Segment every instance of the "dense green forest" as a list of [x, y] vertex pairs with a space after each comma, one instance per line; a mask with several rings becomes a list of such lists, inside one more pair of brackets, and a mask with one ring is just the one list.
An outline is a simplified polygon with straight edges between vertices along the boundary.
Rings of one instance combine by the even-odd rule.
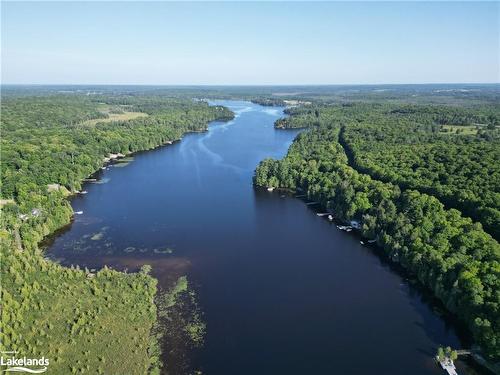
[[[463, 214], [481, 222], [486, 231], [498, 240], [500, 236], [500, 153], [500, 111], [497, 106], [476, 106], [472, 108], [420, 105], [356, 104], [321, 107], [314, 106], [293, 108], [286, 110], [289, 116], [276, 122], [276, 128], [319, 126], [337, 122], [342, 128], [339, 141], [344, 146], [352, 166], [376, 179], [394, 183], [403, 188], [415, 189], [438, 197], [446, 207], [459, 209]], [[451, 124], [458, 130], [452, 133], [447, 126]], [[461, 129], [469, 129], [466, 135]]]
[[286, 106], [286, 104], [284, 100], [277, 98], [271, 98], [267, 97], [269, 98], [255, 98], [251, 99], [252, 102], [263, 106]]
[[449, 135], [433, 135], [419, 129], [420, 125], [412, 125], [400, 123], [366, 126], [362, 124], [346, 128], [342, 135], [342, 140], [353, 157], [354, 164], [358, 170], [363, 171], [378, 179], [395, 183], [402, 187], [415, 189], [437, 196], [446, 206], [459, 209], [466, 215], [482, 223], [486, 231], [493, 235], [496, 239], [500, 239], [500, 140], [499, 133], [481, 132], [476, 135], [453, 136]]
[[[499, 111], [493, 107], [462, 110], [430, 107], [421, 108], [369, 103], [323, 106], [307, 106], [288, 110], [290, 116], [276, 123], [276, 127], [312, 127], [298, 136], [282, 161], [263, 160], [256, 170], [255, 183], [260, 186], [279, 187], [306, 193], [309, 199], [319, 202], [341, 221], [359, 220], [362, 224], [362, 235], [369, 239], [374, 239], [385, 255], [408, 270], [469, 327], [475, 339], [488, 357], [494, 360], [500, 359], [500, 247], [497, 241], [484, 231], [482, 225], [461, 214], [459, 210], [453, 208], [447, 209], [440, 200], [445, 195], [436, 190], [436, 197], [419, 189], [432, 191], [436, 181], [445, 186], [448, 196], [461, 203], [460, 188], [489, 208], [497, 210], [498, 195], [498, 130], [494, 127]], [[439, 119], [445, 121], [469, 110], [473, 112], [462, 117], [468, 121], [491, 121], [481, 125], [475, 136], [441, 134]], [[418, 182], [412, 186], [409, 175]], [[487, 226], [486, 216], [479, 216]], [[435, 149], [435, 154], [431, 156], [427, 151]], [[434, 170], [440, 171], [436, 180]], [[419, 173], [411, 174], [405, 168]], [[408, 117], [403, 114], [410, 109]], [[446, 177], [447, 172], [455, 175]]]
[[[133, 374], [156, 373], [160, 364], [157, 342], [150, 332], [158, 316], [153, 301], [156, 291], [156, 280], [148, 275], [148, 268], [136, 274], [123, 273], [105, 268], [96, 273], [73, 268], [66, 268], [45, 259], [38, 245], [44, 237], [70, 222], [73, 213], [66, 196], [81, 189], [82, 180], [98, 169], [111, 154], [126, 154], [155, 147], [178, 139], [186, 132], [206, 130], [209, 121], [230, 119], [234, 115], [225, 108], [187, 99], [170, 99], [162, 96], [126, 95], [86, 95], [25, 96], [7, 95], [2, 98], [2, 156], [1, 160], [2, 178], [1, 274], [2, 290], [1, 349], [48, 356], [52, 373], [64, 374], [85, 372], [106, 374], [113, 373]], [[113, 116], [140, 112], [142, 116], [125, 121], [113, 121]]]
[[97, 95], [166, 96], [188, 99], [195, 98], [249, 100], [261, 104], [283, 104], [285, 100], [311, 101], [315, 103], [329, 104], [336, 103], [382, 103], [405, 104], [409, 103], [420, 104], [448, 104], [453, 107], [475, 105], [489, 105], [498, 103], [500, 99], [499, 84], [409, 84], [405, 85], [397, 84], [385, 85], [284, 85], [254, 86], [154, 86], [100, 85], [35, 85], [31, 86], [3, 85], [3, 92], [10, 95], [23, 96], [43, 95], [47, 96], [60, 95], [60, 93]]

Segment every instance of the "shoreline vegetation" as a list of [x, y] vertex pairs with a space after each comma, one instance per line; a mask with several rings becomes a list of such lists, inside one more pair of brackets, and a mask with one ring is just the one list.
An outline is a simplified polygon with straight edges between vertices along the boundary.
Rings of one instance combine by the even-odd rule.
[[[480, 129], [473, 139], [449, 142], [454, 146], [462, 145], [461, 153], [466, 154], [481, 147], [485, 167], [496, 168], [491, 161], [498, 149], [500, 136], [498, 126], [500, 115], [494, 106], [482, 108], [462, 108], [438, 107], [416, 106], [407, 111], [409, 106], [356, 103], [306, 106], [286, 109], [288, 117], [277, 120], [275, 124], [276, 129], [299, 128], [310, 128], [297, 136], [283, 160], [265, 159], [255, 170], [254, 185], [270, 189], [286, 189], [317, 203], [337, 220], [348, 223], [354, 221], [360, 224], [361, 237], [377, 244], [384, 257], [401, 266], [443, 304], [447, 310], [464, 322], [480, 349], [475, 351], [474, 357], [480, 364], [483, 356], [488, 360], [481, 364], [495, 372], [499, 371], [500, 351], [500, 247], [497, 241], [484, 231], [482, 225], [464, 216], [456, 209], [446, 209], [437, 197], [397, 183], [398, 179], [392, 173], [390, 181], [381, 180], [358, 165], [371, 160], [359, 150], [369, 153], [374, 147], [373, 142], [379, 142], [378, 149], [387, 151], [392, 144], [396, 145], [393, 155], [409, 154], [407, 158], [416, 158], [412, 151], [416, 152], [434, 137], [439, 137], [440, 121], [445, 122], [450, 118], [456, 123], [461, 114], [465, 126], [479, 118], [494, 124]], [[371, 138], [365, 135], [369, 131], [378, 132]], [[350, 146], [346, 151], [343, 141], [347, 138]], [[475, 173], [485, 179], [484, 170]], [[392, 140], [391, 136], [407, 137], [403, 139]], [[482, 182], [485, 190], [493, 188]], [[415, 119], [415, 113], [425, 114]], [[363, 148], [363, 141], [371, 145]], [[377, 164], [370, 164], [373, 171]], [[440, 146], [445, 147], [446, 143], [441, 141]], [[467, 135], [458, 135], [462, 140]], [[426, 168], [423, 162], [419, 168]]]
[[[157, 280], [149, 275], [150, 267], [144, 267], [137, 273], [119, 272], [106, 267], [94, 273], [74, 266], [67, 268], [46, 259], [39, 245], [43, 239], [69, 223], [74, 215], [67, 197], [81, 191], [82, 183], [111, 160], [174, 142], [188, 132], [206, 131], [209, 122], [231, 120], [235, 115], [226, 108], [185, 99], [168, 98], [159, 96], [100, 95], [92, 98], [82, 95], [55, 95], [46, 97], [42, 96], [2, 97], [2, 182], [1, 275], [2, 310], [0, 345], [1, 351], [16, 351], [25, 355], [43, 355], [50, 358], [50, 373], [61, 374], [88, 372], [100, 374], [119, 373], [135, 374], [158, 373], [161, 365], [158, 342], [152, 332], [158, 314], [154, 301], [157, 291]], [[114, 117], [101, 112], [104, 101], [107, 109], [114, 106], [126, 106], [131, 113], [144, 113], [124, 121], [100, 121]]]

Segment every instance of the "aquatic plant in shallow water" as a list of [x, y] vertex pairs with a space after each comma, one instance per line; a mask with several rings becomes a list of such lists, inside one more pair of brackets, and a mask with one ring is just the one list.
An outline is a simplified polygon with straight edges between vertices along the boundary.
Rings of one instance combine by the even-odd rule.
[[173, 249], [167, 247], [165, 248], [157, 248], [153, 249], [153, 252], [157, 254], [171, 254], [173, 253]]

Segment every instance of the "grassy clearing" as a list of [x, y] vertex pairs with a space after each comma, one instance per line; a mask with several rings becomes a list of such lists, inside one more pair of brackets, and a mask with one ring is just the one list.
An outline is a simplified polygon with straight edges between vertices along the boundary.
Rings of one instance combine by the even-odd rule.
[[91, 126], [95, 125], [99, 123], [105, 123], [123, 121], [127, 121], [139, 118], [148, 117], [148, 114], [140, 112], [124, 112], [122, 113], [107, 113], [108, 118], [104, 118], [88, 120], [83, 122], [82, 124]]
[[12, 199], [0, 199], [0, 207], [1, 207], [7, 204], [15, 204], [15, 201]]
[[451, 125], [442, 125], [441, 130], [442, 133], [447, 134], [469, 135], [473, 135], [477, 134], [478, 130], [478, 127], [474, 125], [467, 126]]

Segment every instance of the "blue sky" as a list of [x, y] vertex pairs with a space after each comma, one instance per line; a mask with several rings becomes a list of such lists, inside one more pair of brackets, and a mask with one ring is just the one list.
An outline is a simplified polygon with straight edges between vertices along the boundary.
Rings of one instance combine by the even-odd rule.
[[2, 83], [74, 84], [335, 84], [499, 82], [499, 2], [431, 2], [427, 3], [399, 2], [271, 2], [84, 2], [2, 2]]

